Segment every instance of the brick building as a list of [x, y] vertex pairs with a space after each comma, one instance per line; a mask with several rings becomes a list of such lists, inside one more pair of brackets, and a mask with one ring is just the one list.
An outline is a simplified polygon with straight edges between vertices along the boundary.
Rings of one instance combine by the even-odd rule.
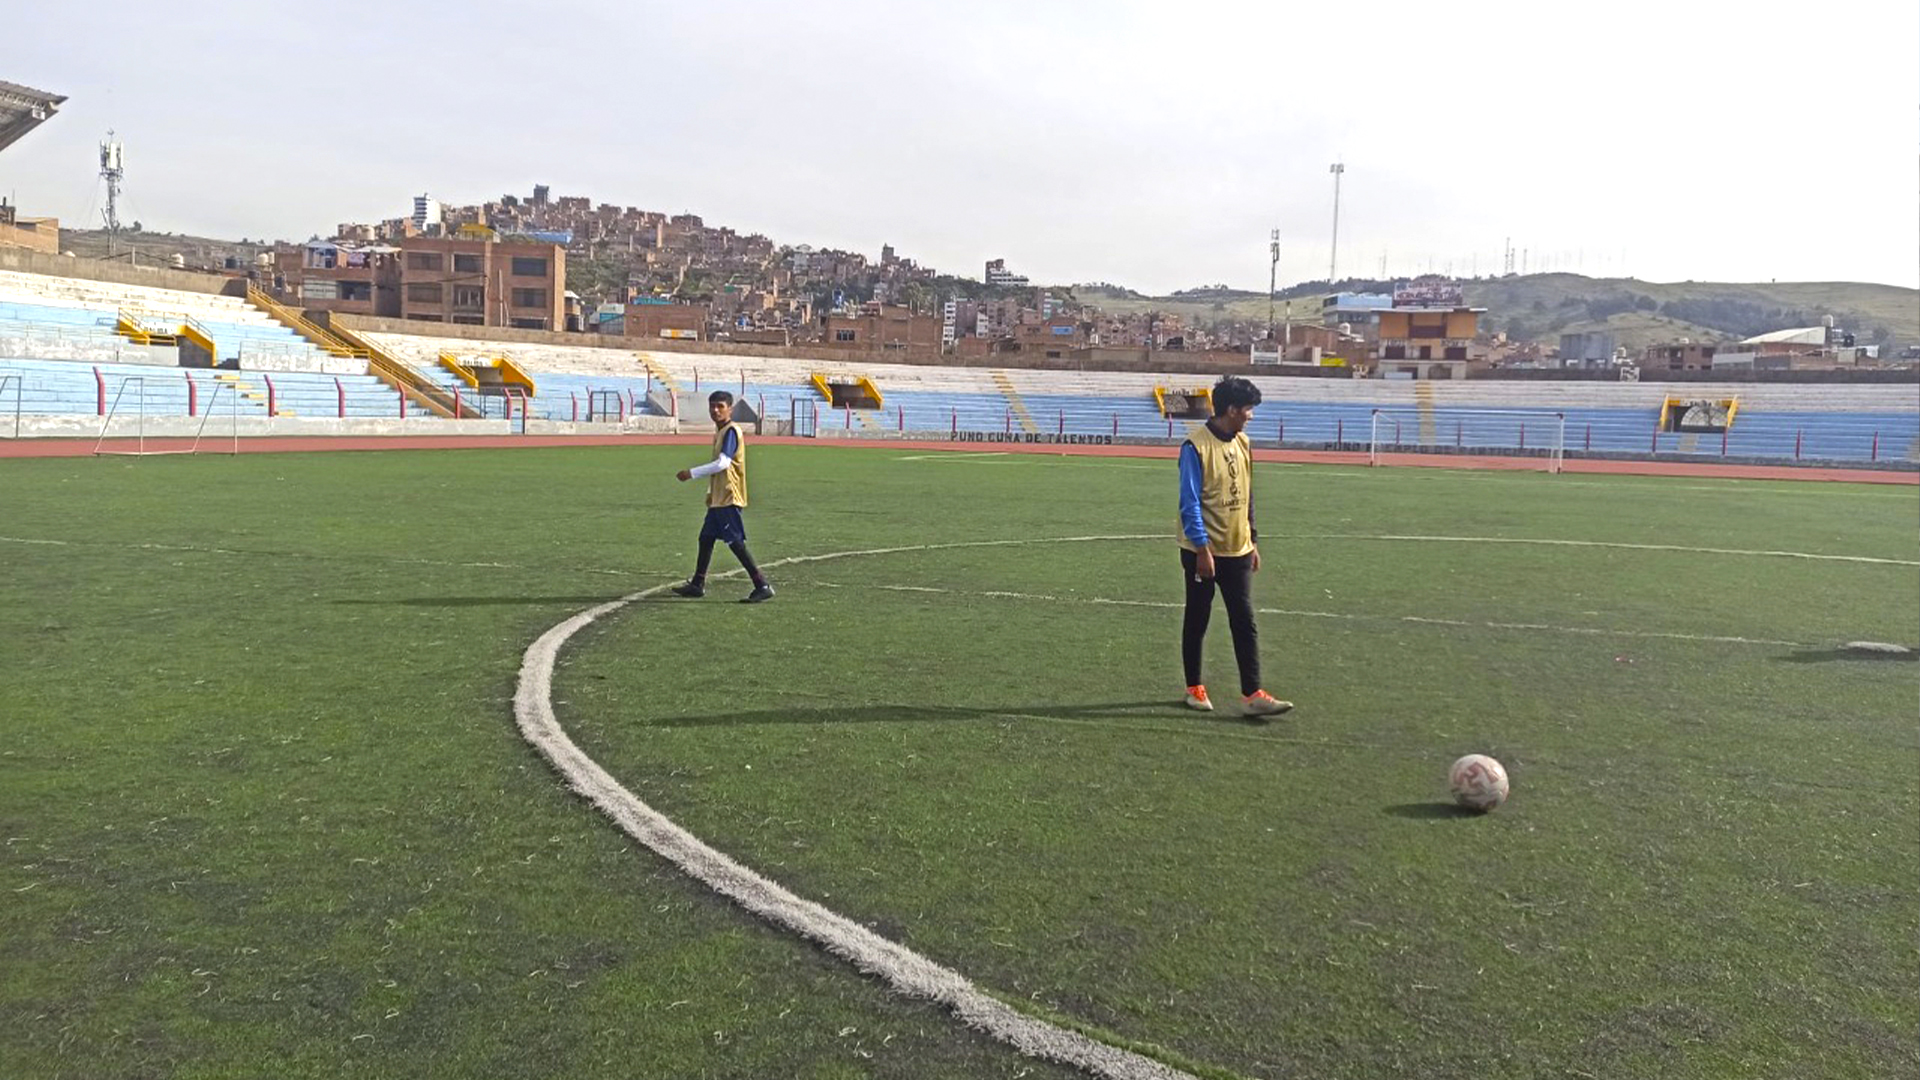
[[1706, 370], [1714, 367], [1714, 358], [1720, 347], [1716, 344], [1683, 341], [1674, 343], [1650, 345], [1643, 350], [1641, 366], [1650, 371], [1689, 370]]
[[565, 249], [557, 244], [420, 237], [401, 242], [401, 317], [408, 320], [554, 330], [564, 327]]
[[707, 340], [710, 310], [706, 304], [666, 303], [642, 299], [627, 304], [624, 309], [623, 332], [626, 337], [653, 339], [669, 338], [691, 340]]
[[553, 244], [431, 237], [407, 237], [394, 244], [357, 245], [328, 240], [281, 248], [275, 255], [275, 291], [284, 299], [305, 309], [433, 322], [553, 330], [565, 327], [565, 250]]
[[936, 351], [941, 348], [943, 321], [940, 317], [914, 314], [911, 309], [877, 304], [866, 304], [857, 315], [831, 314], [821, 316], [822, 346], [830, 349], [865, 350], [909, 349]]
[[1058, 357], [1070, 350], [1081, 348], [1089, 344], [1086, 328], [1075, 319], [1063, 316], [1057, 316], [1043, 321], [1023, 322], [1013, 328], [1011, 339], [1022, 350], [1038, 351], [1049, 357]]
[[1483, 309], [1461, 307], [1454, 309], [1393, 309], [1380, 312], [1375, 370], [1387, 378], [1450, 379], [1463, 377]]
[[399, 248], [383, 244], [361, 244], [314, 240], [303, 245], [283, 246], [275, 251], [273, 291], [282, 301], [309, 310], [399, 318], [401, 277]]
[[58, 218], [18, 216], [16, 208], [0, 200], [0, 247], [20, 248], [54, 256], [59, 253], [60, 233]]
[[1398, 285], [1393, 294], [1393, 307], [1379, 311], [1375, 371], [1384, 378], [1441, 379], [1463, 379], [1485, 309], [1465, 306], [1461, 287], [1455, 282], [1439, 279], [1424, 279]]

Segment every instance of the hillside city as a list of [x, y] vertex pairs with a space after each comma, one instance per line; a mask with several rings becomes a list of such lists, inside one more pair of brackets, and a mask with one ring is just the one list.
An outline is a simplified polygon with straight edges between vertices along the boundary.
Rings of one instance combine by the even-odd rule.
[[1314, 375], [1441, 379], [1543, 368], [1702, 370], [1830, 370], [1907, 366], [1920, 356], [1920, 332], [1874, 312], [1768, 301], [1763, 294], [1655, 296], [1659, 287], [1563, 274], [1304, 282], [1265, 294], [1213, 285], [1153, 299], [1103, 281], [1064, 286], [1035, 283], [1004, 259], [987, 260], [977, 277], [945, 272], [883, 245], [877, 255], [792, 243], [707, 222], [702, 216], [611, 204], [537, 185], [530, 193], [459, 206], [418, 195], [409, 213], [374, 222], [345, 222], [304, 242], [183, 243], [142, 229], [62, 235], [54, 219], [26, 219], [0, 206], [0, 238], [51, 250], [98, 249], [87, 254], [138, 261], [143, 246], [177, 268], [246, 275], [281, 302], [315, 313], [694, 342], [717, 342], [959, 361], [1026, 353], [1026, 360], [1107, 363], [1177, 353], [1198, 361], [1262, 364]]
[[[1507, 313], [1502, 331], [1469, 301], [1467, 283], [1438, 279], [1299, 284], [1268, 298], [1218, 287], [1175, 294], [1171, 311], [1105, 282], [1062, 288], [1036, 285], [1001, 258], [987, 261], [978, 279], [947, 274], [883, 246], [876, 259], [858, 252], [794, 245], [708, 223], [701, 217], [602, 203], [536, 186], [530, 194], [455, 207], [419, 195], [410, 214], [378, 222], [340, 224], [332, 237], [274, 250], [272, 289], [306, 307], [404, 319], [770, 345], [806, 343], [827, 349], [938, 352], [964, 357], [1025, 351], [1047, 358], [1099, 359], [1097, 352], [1142, 350], [1242, 356], [1280, 365], [1328, 366], [1417, 378], [1463, 377], [1469, 368], [1597, 366], [1840, 368], [1894, 361], [1894, 332], [1883, 326], [1869, 337], [1818, 313], [1669, 301], [1667, 309], [1700, 319], [1694, 333], [1663, 340], [1613, 332], [1610, 315], [1661, 309], [1659, 301], [1631, 294], [1576, 301], [1575, 317], [1598, 318], [1599, 328], [1554, 336], [1532, 329], [1524, 314], [1548, 315], [1538, 299], [1525, 314]], [[490, 300], [478, 270], [493, 244], [537, 245], [548, 253], [516, 255]], [[1715, 316], [1744, 324], [1748, 333], [1715, 333]], [[1806, 325], [1769, 325], [1768, 317]]]

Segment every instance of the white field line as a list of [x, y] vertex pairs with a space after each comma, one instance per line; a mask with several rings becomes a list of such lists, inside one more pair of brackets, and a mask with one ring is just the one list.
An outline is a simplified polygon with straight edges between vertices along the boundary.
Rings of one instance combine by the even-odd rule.
[[[1478, 482], [1540, 482], [1556, 487], [1584, 487], [1607, 488], [1619, 491], [1694, 491], [1749, 495], [1841, 495], [1854, 497], [1915, 499], [1920, 496], [1920, 488], [1907, 487], [1889, 491], [1886, 485], [1871, 483], [1811, 483], [1803, 480], [1690, 477], [1687, 483], [1679, 483], [1679, 477], [1623, 473], [1610, 475], [1607, 479], [1568, 479], [1565, 473], [1557, 477], [1538, 471], [1490, 471], [1438, 468], [1414, 468], [1422, 481], [1467, 480]], [[1407, 475], [1407, 469], [1397, 472], [1364, 466], [1318, 465], [1315, 475], [1338, 475], [1341, 479], [1354, 478], [1391, 479]]]
[[[891, 460], [903, 462], [957, 462], [1010, 465], [1040, 462], [1057, 467], [1101, 468], [1170, 472], [1171, 456], [1154, 463], [1142, 458], [1119, 457], [1109, 458], [1088, 457], [1067, 453], [1058, 454], [1043, 452], [1024, 453], [963, 451], [957, 450], [925, 454], [897, 456]], [[1260, 462], [1261, 469], [1287, 468], [1291, 469], [1310, 468], [1306, 463], [1280, 462]]]
[[[1584, 627], [1571, 627], [1540, 623], [1474, 621], [1416, 616], [1385, 616], [1280, 608], [1257, 608], [1256, 613], [1285, 617], [1425, 625], [1464, 628], [1546, 632], [1575, 635], [1641, 638], [1719, 643], [1806, 647], [1803, 643], [1773, 639]], [[813, 581], [805, 583], [811, 587], [838, 589], [844, 588], [913, 593], [931, 593], [1038, 602], [1182, 610], [1184, 603], [1054, 595], [999, 590], [971, 591], [908, 585], [874, 584], [852, 584]]]
[[1426, 535], [1282, 534], [1275, 534], [1273, 538], [1287, 539], [1496, 544], [1579, 547], [1797, 559], [1908, 566], [1920, 566], [1920, 561], [1852, 555], [1824, 554], [1777, 550], [1733, 549], [1676, 545], [1560, 539]]
[[[1483, 471], [1479, 469], [1378, 469], [1369, 465], [1300, 461], [1260, 461], [1260, 469], [1312, 469], [1305, 477], [1335, 477], [1339, 479], [1401, 480], [1416, 474], [1421, 480], [1472, 480], [1482, 482], [1548, 482], [1557, 488], [1612, 488], [1616, 490], [1660, 490], [1664, 492], [1719, 492], [1725, 494], [1780, 496], [1847, 496], [1911, 501], [1920, 498], [1920, 487], [1884, 491], [1885, 485], [1852, 483], [1810, 484], [1804, 480], [1694, 477], [1683, 485], [1679, 477], [1649, 477], [1635, 473], [1621, 473], [1597, 480], [1569, 480], [1565, 474], [1551, 478], [1546, 471]], [[961, 461], [993, 456], [1000, 465], [1098, 465], [1112, 469], [1167, 469], [1168, 456], [1155, 465], [1121, 465], [1112, 459], [1076, 459], [1074, 454], [1017, 454], [963, 450], [942, 450], [933, 454], [905, 454], [894, 461]], [[1253, 450], [1271, 450], [1271, 446], [1256, 445]], [[996, 461], [978, 461], [985, 466]]]
[[[552, 675], [559, 650], [575, 632], [631, 603], [665, 591], [658, 586], [585, 610], [549, 629], [525, 652], [515, 699], [515, 718], [524, 737], [546, 757], [574, 789], [614, 820], [626, 833], [701, 882], [760, 917], [818, 943], [864, 972], [882, 978], [897, 990], [941, 1004], [965, 1022], [1033, 1057], [1066, 1063], [1111, 1080], [1195, 1080], [1191, 1075], [1149, 1058], [1020, 1013], [987, 994], [962, 975], [812, 901], [801, 898], [712, 848], [637, 798], [575, 745], [560, 725], [551, 706]], [[766, 564], [766, 568], [889, 553], [1040, 543], [1069, 543], [1149, 537], [1071, 537], [905, 546], [796, 557]], [[714, 577], [738, 576], [738, 569]]]
[[[1305, 534], [1269, 533], [1267, 540], [1335, 540], [1559, 546], [1795, 559], [1920, 567], [1920, 560], [1774, 550], [1739, 549], [1565, 539], [1427, 535]], [[305, 553], [149, 543], [129, 544], [8, 537], [0, 535], [0, 543], [66, 546], [95, 546], [154, 551], [389, 562], [481, 569], [542, 569], [551, 568], [500, 562], [455, 562], [374, 554], [327, 556]], [[1016, 546], [1034, 542], [1025, 540], [1002, 540], [907, 546], [854, 553], [843, 552], [824, 556], [795, 557], [788, 562], [843, 558], [854, 554], [875, 555], [965, 547]], [[1171, 533], [1075, 537], [1041, 542], [1131, 541], [1144, 540], [1172, 541]], [[631, 569], [566, 568], [575, 572], [620, 576], [641, 574]]]
[[[1867, 498], [1897, 498], [1911, 501], [1920, 498], [1920, 487], [1887, 492], [1882, 485], [1862, 483], [1815, 484], [1791, 479], [1697, 478], [1682, 485], [1676, 477], [1617, 474], [1610, 479], [1577, 480], [1548, 476], [1542, 471], [1513, 472], [1434, 468], [1408, 470], [1384, 470], [1360, 464], [1281, 462], [1260, 461], [1260, 469], [1281, 468], [1310, 469], [1304, 476], [1315, 478], [1358, 478], [1403, 479], [1416, 474], [1421, 481], [1468, 480], [1479, 482], [1547, 482], [1556, 487], [1591, 487], [1618, 490], [1698, 491], [1745, 495], [1834, 495]], [[1167, 470], [1167, 463], [1122, 465], [1106, 460], [1073, 461], [1074, 455], [989, 453], [966, 451], [945, 451], [895, 457], [895, 461], [931, 461], [962, 460], [990, 457], [1002, 464], [1078, 465], [1157, 470]]]
[[[662, 584], [580, 612], [546, 631], [524, 654], [514, 705], [516, 721], [524, 737], [549, 760], [570, 786], [615, 821], [626, 833], [701, 882], [760, 917], [815, 942], [899, 990], [944, 1005], [964, 1022], [1032, 1056], [1067, 1063], [1112, 1080], [1191, 1078], [1170, 1066], [1020, 1013], [993, 998], [959, 974], [761, 876], [703, 842], [636, 797], [576, 746], [560, 725], [551, 705], [552, 676], [560, 649], [578, 631], [636, 601], [659, 594], [668, 587]], [[969, 548], [1027, 546], [1052, 543], [1167, 541], [1164, 533], [918, 544], [791, 557], [766, 564], [767, 569], [860, 557]], [[1798, 644], [1738, 638], [1401, 617], [1404, 622], [1779, 645]], [[1268, 609], [1268, 613], [1312, 618], [1357, 619], [1366, 617], [1342, 613]], [[1084, 602], [1126, 606], [1177, 607], [1169, 603], [1097, 598]], [[994, 590], [981, 595], [1060, 602], [1059, 597]], [[928, 586], [897, 586], [898, 591], [940, 592]], [[1743, 555], [1775, 553], [1675, 548]], [[1889, 562], [1861, 557], [1825, 556], [1850, 561]], [[718, 579], [740, 575], [735, 570], [713, 575]]]
[[[1115, 1080], [1185, 1078], [1189, 1075], [1161, 1063], [1019, 1013], [986, 994], [958, 974], [823, 907], [792, 894], [709, 847], [634, 796], [575, 746], [559, 725], [551, 706], [551, 680], [559, 649], [576, 632], [600, 618], [667, 588], [663, 584], [590, 608], [549, 629], [525, 652], [515, 699], [515, 717], [524, 736], [551, 761], [569, 784], [615, 820], [624, 831], [702, 882], [760, 916], [818, 942], [864, 971], [880, 976], [899, 989], [943, 1004], [968, 1023], [1032, 1056], [1060, 1061]], [[1782, 557], [1913, 566], [1916, 561], [1802, 553], [1578, 541], [1499, 538], [1401, 536], [1360, 537], [1329, 535], [1284, 538], [1509, 543], [1623, 548], [1732, 555]], [[922, 544], [797, 556], [766, 564], [766, 568], [868, 556], [965, 548], [1113, 541], [1167, 541], [1167, 534], [1155, 533]], [[1786, 645], [1798, 643], [1716, 637], [1401, 617], [1405, 622]], [[98, 544], [140, 550], [299, 557], [299, 553], [251, 551], [205, 546], [152, 544]], [[0, 536], [0, 543], [67, 546], [89, 542]], [[504, 563], [441, 563], [428, 559], [388, 559], [384, 561], [480, 568], [507, 568]], [[1369, 618], [1341, 613], [1263, 609], [1272, 614], [1341, 619]], [[1174, 604], [1096, 598], [1083, 602], [1133, 606], [1178, 607]], [[993, 591], [982, 595], [1060, 602], [1071, 598]], [[713, 575], [718, 578], [739, 576], [738, 570]], [[603, 570], [595, 573], [630, 574], [634, 571]]]

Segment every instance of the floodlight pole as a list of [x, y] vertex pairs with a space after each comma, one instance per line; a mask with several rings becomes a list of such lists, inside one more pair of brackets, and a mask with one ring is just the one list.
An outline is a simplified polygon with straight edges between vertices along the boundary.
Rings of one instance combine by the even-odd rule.
[[1330, 288], [1337, 279], [1337, 249], [1341, 179], [1345, 170], [1344, 163], [1335, 162], [1329, 169], [1334, 178], [1334, 198], [1331, 252], [1330, 256], [1329, 283]]

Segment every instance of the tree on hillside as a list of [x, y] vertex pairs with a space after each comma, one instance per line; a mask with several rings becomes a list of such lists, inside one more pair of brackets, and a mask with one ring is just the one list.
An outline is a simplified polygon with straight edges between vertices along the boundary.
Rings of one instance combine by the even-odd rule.
[[932, 289], [923, 282], [915, 280], [909, 282], [902, 287], [899, 299], [901, 303], [916, 313], [928, 313], [934, 309], [934, 294]]
[[1614, 315], [1635, 309], [1635, 300], [1630, 293], [1611, 296], [1590, 298], [1586, 302], [1587, 316], [1594, 321], [1603, 322]]
[[1768, 308], [1758, 303], [1728, 298], [1689, 298], [1668, 301], [1659, 308], [1662, 313], [1680, 321], [1699, 325], [1738, 337], [1746, 337], [1781, 328], [1784, 313], [1778, 308]]

